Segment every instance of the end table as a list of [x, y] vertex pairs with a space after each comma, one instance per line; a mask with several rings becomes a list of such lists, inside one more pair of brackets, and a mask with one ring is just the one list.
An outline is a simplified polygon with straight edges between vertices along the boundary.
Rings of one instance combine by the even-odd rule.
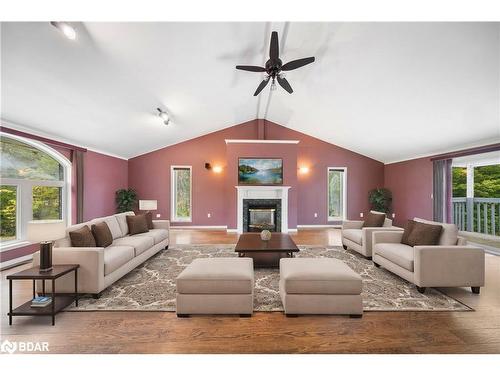
[[[68, 264], [66, 265], [54, 265], [52, 270], [48, 272], [40, 272], [39, 267], [35, 267], [21, 271], [17, 273], [7, 276], [9, 283], [9, 325], [12, 325], [12, 320], [13, 316], [52, 316], [52, 325], [55, 325], [55, 315], [74, 301], [78, 307], [78, 293], [77, 289], [79, 264]], [[31, 307], [31, 299], [13, 310], [12, 284], [13, 280], [33, 280], [33, 298], [36, 298], [36, 280], [42, 280], [42, 295], [46, 296], [45, 289], [45, 280], [52, 280], [51, 296], [52, 302], [48, 306], [42, 307]], [[55, 280], [65, 275], [74, 271], [74, 294], [56, 295]]]

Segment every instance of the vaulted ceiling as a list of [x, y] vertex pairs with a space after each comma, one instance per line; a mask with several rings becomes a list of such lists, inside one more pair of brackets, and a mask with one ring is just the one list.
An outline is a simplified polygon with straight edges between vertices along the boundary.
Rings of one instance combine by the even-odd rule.
[[[385, 162], [390, 162], [500, 140], [500, 27], [498, 23], [71, 23], [77, 29], [77, 40], [66, 40], [50, 23], [3, 23], [1, 27], [1, 115], [3, 120], [34, 132], [127, 158], [256, 118], [263, 118]], [[270, 33], [274, 30], [279, 32], [281, 55], [284, 61], [310, 56], [316, 56], [315, 63], [286, 74], [295, 92], [291, 95], [279, 88], [271, 93], [268, 86], [259, 97], [251, 96], [262, 79], [262, 74], [234, 70], [236, 64], [263, 65], [267, 58]], [[155, 114], [158, 106], [168, 110], [173, 121], [166, 127]]]

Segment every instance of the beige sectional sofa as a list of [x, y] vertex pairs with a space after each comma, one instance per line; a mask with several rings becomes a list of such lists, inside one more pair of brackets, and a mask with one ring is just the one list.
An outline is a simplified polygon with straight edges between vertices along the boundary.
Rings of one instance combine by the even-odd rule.
[[[351, 249], [361, 254], [369, 259], [372, 257], [372, 236], [374, 232], [381, 231], [403, 231], [403, 229], [392, 225], [392, 220], [386, 218], [382, 227], [363, 227], [364, 221], [352, 220], [347, 220], [343, 221], [341, 231], [342, 244], [345, 250]], [[380, 214], [380, 212], [372, 211], [370, 212]]]
[[373, 234], [373, 261], [377, 267], [381, 266], [414, 284], [421, 293], [425, 292], [426, 287], [471, 287], [473, 293], [479, 294], [480, 286], [484, 286], [485, 272], [485, 254], [482, 248], [468, 246], [466, 240], [458, 236], [458, 230], [455, 224], [447, 224], [415, 218], [415, 221], [436, 225], [441, 225], [443, 229], [440, 236], [438, 246], [418, 246], [412, 247], [401, 243], [403, 231], [378, 231]]
[[[129, 235], [126, 215], [134, 215], [134, 212], [127, 212], [105, 217], [97, 218], [87, 222], [68, 227], [66, 231], [66, 237], [55, 242], [52, 256], [54, 264], [79, 264], [78, 277], [78, 293], [89, 293], [98, 298], [99, 293], [142, 263], [161, 250], [167, 248], [169, 243], [169, 221], [165, 220], [153, 221], [154, 228], [145, 233]], [[106, 222], [113, 237], [113, 243], [107, 247], [72, 247], [69, 232], [76, 230], [86, 225], [90, 226], [100, 222]], [[56, 282], [56, 291], [63, 293], [72, 293], [74, 289], [74, 280], [72, 274], [60, 278]], [[33, 260], [34, 266], [39, 266], [39, 253], [35, 253]]]

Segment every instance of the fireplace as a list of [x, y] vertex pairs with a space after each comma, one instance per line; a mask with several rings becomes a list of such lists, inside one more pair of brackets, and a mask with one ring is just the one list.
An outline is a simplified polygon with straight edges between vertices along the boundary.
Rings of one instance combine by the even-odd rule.
[[243, 199], [243, 232], [260, 232], [263, 230], [268, 230], [272, 232], [281, 232], [281, 200], [277, 199]]

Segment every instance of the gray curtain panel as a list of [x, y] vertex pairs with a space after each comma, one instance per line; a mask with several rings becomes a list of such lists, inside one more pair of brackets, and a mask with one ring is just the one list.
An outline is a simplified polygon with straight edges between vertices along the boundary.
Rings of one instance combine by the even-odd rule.
[[452, 159], [445, 159], [443, 160], [437, 160], [433, 162], [433, 220], [440, 222], [451, 222], [452, 191], [452, 173], [451, 169], [452, 163]]

